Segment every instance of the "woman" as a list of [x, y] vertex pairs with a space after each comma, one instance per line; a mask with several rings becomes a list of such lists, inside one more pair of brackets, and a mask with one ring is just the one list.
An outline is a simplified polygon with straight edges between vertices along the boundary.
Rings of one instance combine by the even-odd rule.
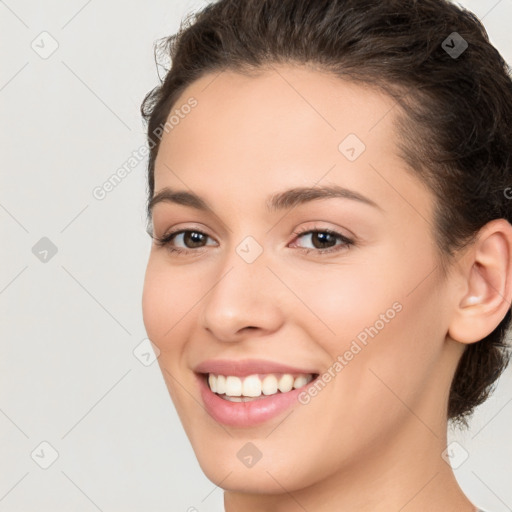
[[446, 435], [448, 421], [464, 425], [474, 408], [485, 400], [508, 360], [505, 339], [512, 296], [512, 205], [510, 201], [512, 138], [512, 82], [506, 65], [474, 15], [444, 0], [222, 0], [205, 8], [162, 46], [173, 61], [161, 85], [147, 95], [142, 106], [150, 143], [148, 211], [149, 231], [154, 240], [145, 277], [143, 312], [147, 334], [160, 352], [159, 363], [170, 394], [200, 464], [207, 477], [224, 489], [225, 511], [478, 511], [459, 487], [452, 471]]

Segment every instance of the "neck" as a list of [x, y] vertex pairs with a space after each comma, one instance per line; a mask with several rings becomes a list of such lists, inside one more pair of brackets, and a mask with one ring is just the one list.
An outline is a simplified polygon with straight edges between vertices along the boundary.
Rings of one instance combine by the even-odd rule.
[[417, 512], [440, 511], [477, 512], [476, 508], [465, 496], [458, 484], [451, 468], [441, 455], [446, 448], [446, 421], [440, 423], [434, 428], [428, 426], [415, 416], [411, 415], [409, 423], [385, 443], [380, 442], [368, 447], [365, 454], [357, 453], [357, 461], [346, 464], [328, 478], [301, 489], [293, 490], [283, 490], [283, 494], [249, 494], [232, 491], [224, 491], [225, 512], [302, 512], [309, 509], [318, 512], [351, 512], [389, 512], [389, 510]]

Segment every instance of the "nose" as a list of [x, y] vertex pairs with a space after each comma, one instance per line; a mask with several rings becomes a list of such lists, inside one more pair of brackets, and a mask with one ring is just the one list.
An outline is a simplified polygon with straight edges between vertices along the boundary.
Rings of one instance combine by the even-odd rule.
[[222, 267], [222, 271], [215, 275], [211, 289], [202, 302], [202, 309], [201, 320], [203, 328], [207, 330], [219, 341], [230, 342], [239, 341], [245, 337], [250, 337], [267, 335], [279, 329], [283, 322], [283, 312], [279, 299], [282, 295], [277, 288], [281, 285], [279, 281], [267, 266], [266, 260], [263, 255], [251, 263], [245, 261], [234, 251]]

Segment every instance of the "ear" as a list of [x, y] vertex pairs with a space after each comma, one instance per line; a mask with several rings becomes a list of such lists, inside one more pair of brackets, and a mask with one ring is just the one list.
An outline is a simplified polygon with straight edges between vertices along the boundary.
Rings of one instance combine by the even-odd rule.
[[504, 219], [496, 219], [482, 227], [459, 267], [461, 282], [460, 290], [455, 295], [455, 308], [449, 327], [448, 334], [452, 339], [466, 344], [479, 341], [484, 338], [494, 330], [505, 316], [511, 306], [512, 294], [512, 225]]

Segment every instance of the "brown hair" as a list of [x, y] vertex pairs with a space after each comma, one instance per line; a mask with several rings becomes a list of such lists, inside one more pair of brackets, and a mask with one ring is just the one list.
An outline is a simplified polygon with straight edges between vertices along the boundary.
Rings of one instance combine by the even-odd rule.
[[[400, 154], [410, 168], [435, 194], [434, 232], [441, 268], [445, 275], [459, 250], [472, 242], [482, 226], [494, 219], [502, 217], [512, 223], [512, 204], [505, 192], [511, 184], [512, 150], [512, 81], [509, 68], [497, 50], [490, 44], [486, 31], [474, 14], [444, 0], [220, 0], [189, 16], [176, 34], [161, 40], [156, 49], [173, 63], [161, 83], [146, 95], [140, 109], [147, 123], [148, 139], [151, 148], [148, 169], [148, 203], [154, 192], [154, 166], [162, 132], [172, 107], [186, 87], [206, 73], [217, 73], [228, 69], [243, 73], [257, 72], [278, 63], [306, 64], [339, 77], [379, 88], [394, 98], [399, 106], [396, 122]], [[475, 407], [485, 401], [510, 358], [505, 338], [511, 318], [510, 308], [498, 327], [481, 341], [468, 345], [460, 361], [451, 386], [447, 415], [463, 425]]]

